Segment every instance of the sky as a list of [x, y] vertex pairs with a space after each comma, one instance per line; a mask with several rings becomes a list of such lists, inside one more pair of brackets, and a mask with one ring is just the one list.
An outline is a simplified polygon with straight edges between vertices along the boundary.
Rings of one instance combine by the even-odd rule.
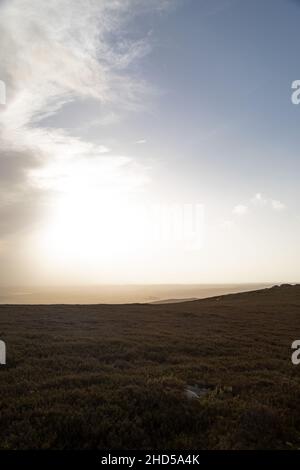
[[300, 107], [292, 103], [292, 81], [300, 79], [299, 38], [300, 2], [292, 0], [99, 0], [0, 0], [0, 80], [5, 86], [5, 104], [0, 104], [0, 285], [73, 285], [77, 284], [300, 282], [299, 159], [298, 155]]

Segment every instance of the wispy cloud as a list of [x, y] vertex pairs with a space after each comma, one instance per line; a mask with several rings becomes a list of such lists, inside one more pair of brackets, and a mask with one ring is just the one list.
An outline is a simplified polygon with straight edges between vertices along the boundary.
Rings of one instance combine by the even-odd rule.
[[280, 211], [285, 209], [286, 208], [285, 204], [284, 204], [280, 201], [276, 200], [272, 200], [271, 203], [273, 209], [277, 211]]
[[258, 192], [251, 198], [249, 200], [246, 204], [238, 204], [233, 208], [232, 213], [238, 216], [243, 216], [249, 212], [251, 208], [258, 210], [259, 208], [263, 208], [270, 209], [276, 211], [281, 211], [286, 209], [286, 205], [279, 200], [268, 198], [263, 195], [263, 194]]
[[0, 33], [1, 39], [0, 60], [3, 78], [7, 84], [7, 106], [0, 111], [0, 142], [2, 150], [0, 161], [1, 174], [10, 174], [10, 189], [2, 187], [0, 214], [3, 226], [13, 231], [16, 224], [10, 222], [12, 218], [19, 218], [19, 207], [26, 199], [33, 215], [43, 198], [32, 197], [38, 191], [46, 191], [45, 179], [52, 180], [52, 187], [56, 187], [53, 180], [64, 181], [61, 172], [65, 171], [67, 166], [91, 157], [100, 164], [98, 174], [110, 165], [112, 169], [125, 167], [124, 178], [133, 186], [143, 180], [134, 161], [131, 174], [128, 168], [131, 161], [129, 157], [114, 155], [105, 146], [70, 135], [66, 128], [45, 128], [44, 119], [59, 113], [68, 102], [79, 102], [87, 98], [96, 101], [109, 108], [110, 104], [123, 109], [133, 109], [138, 106], [147, 90], [147, 84], [133, 77], [129, 65], [149, 52], [150, 45], [147, 37], [134, 41], [122, 36], [122, 25], [143, 8], [162, 9], [159, 0], [146, 1], [142, 0], [51, 0], [44, 2], [37, 0], [11, 0], [0, 4]]
[[248, 212], [248, 208], [247, 206], [242, 204], [240, 204], [236, 205], [233, 209], [233, 213], [240, 216], [244, 215]]
[[285, 209], [286, 205], [279, 200], [277, 200], [270, 198], [266, 197], [260, 193], [256, 193], [254, 197], [251, 199], [251, 203], [256, 206], [265, 206], [272, 209], [276, 210], [276, 211]]
[[264, 196], [260, 193], [256, 193], [254, 197], [251, 199], [251, 203], [257, 205], [262, 206], [267, 204], [267, 199], [263, 197]]

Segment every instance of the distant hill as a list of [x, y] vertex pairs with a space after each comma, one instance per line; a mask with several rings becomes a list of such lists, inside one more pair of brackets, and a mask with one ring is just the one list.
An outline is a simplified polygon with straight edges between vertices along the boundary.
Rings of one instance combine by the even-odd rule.
[[199, 300], [198, 298], [185, 298], [181, 299], [168, 299], [155, 301], [149, 302], [147, 303], [154, 305], [171, 304], [177, 303], [188, 302], [192, 301]]

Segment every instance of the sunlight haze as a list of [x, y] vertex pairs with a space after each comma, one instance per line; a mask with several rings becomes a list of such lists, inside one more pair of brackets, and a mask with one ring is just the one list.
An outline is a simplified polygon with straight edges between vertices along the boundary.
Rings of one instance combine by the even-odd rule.
[[[36, 0], [1, 0], [0, 5], [0, 78], [6, 83], [7, 103], [0, 106], [1, 175], [0, 238], [1, 285], [18, 286], [112, 284], [266, 283], [299, 281], [299, 252], [300, 218], [298, 214], [299, 184], [298, 131], [300, 112], [291, 102], [291, 83], [298, 78], [297, 43], [300, 13], [297, 2], [277, 0], [243, 2], [238, 0], [187, 1], [173, 0], [84, 1], [56, 0], [47, 3]], [[201, 219], [195, 212], [201, 206]], [[180, 212], [173, 218], [174, 207]], [[187, 206], [192, 211], [186, 216]]]

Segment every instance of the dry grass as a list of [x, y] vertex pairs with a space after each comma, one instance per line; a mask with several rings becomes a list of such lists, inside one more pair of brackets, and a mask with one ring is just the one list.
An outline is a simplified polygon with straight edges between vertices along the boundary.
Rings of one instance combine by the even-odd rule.
[[[291, 342], [300, 338], [300, 286], [286, 286], [271, 289], [173, 305], [65, 306], [0, 306], [0, 338], [6, 342], [8, 350], [8, 365], [0, 368], [0, 443], [1, 448], [141, 448], [145, 449], [176, 448], [221, 449], [300, 448], [300, 368], [291, 364]], [[183, 395], [185, 384], [196, 384], [211, 390], [204, 398], [189, 401]]]

